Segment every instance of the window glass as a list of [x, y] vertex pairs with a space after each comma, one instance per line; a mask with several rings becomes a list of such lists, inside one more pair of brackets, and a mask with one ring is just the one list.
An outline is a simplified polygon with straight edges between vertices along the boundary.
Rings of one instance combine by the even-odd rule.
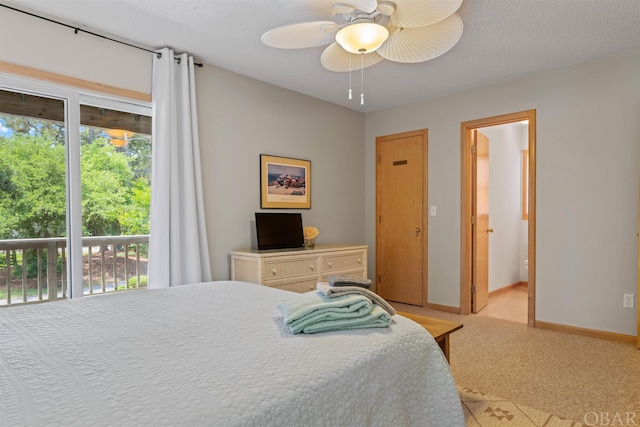
[[[67, 234], [66, 183], [66, 150], [65, 101], [27, 93], [0, 90], [0, 304], [59, 298], [66, 295], [66, 284], [64, 243]], [[57, 289], [53, 295], [49, 295], [49, 287]]]
[[81, 105], [81, 143], [80, 148], [82, 201], [83, 265], [83, 293], [91, 293], [136, 288], [146, 286], [149, 222], [151, 171], [151, 117], [109, 109]]

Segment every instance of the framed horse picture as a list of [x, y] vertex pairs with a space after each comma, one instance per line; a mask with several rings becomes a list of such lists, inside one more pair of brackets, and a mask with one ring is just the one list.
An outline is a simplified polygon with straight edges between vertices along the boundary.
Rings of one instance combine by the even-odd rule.
[[261, 177], [260, 181], [261, 191], [261, 208], [266, 209], [270, 208], [299, 209], [309, 209], [311, 206], [310, 185], [311, 177], [311, 162], [307, 160], [296, 159], [262, 154], [260, 155], [261, 171]]

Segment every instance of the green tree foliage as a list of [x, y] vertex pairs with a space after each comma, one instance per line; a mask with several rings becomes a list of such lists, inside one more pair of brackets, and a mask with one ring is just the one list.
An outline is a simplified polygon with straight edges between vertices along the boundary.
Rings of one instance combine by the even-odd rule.
[[1, 238], [43, 238], [64, 235], [66, 218], [65, 193], [65, 146], [40, 135], [32, 136], [27, 133], [14, 133], [13, 137], [0, 139], [0, 156], [3, 160], [2, 169], [3, 189], [8, 188], [8, 192], [3, 191], [0, 224], [0, 230], [3, 234]]
[[141, 135], [134, 135], [126, 148], [128, 156], [129, 164], [134, 175], [134, 177], [144, 179], [149, 184], [151, 172], [151, 145], [145, 137]]
[[132, 182], [131, 190], [128, 194], [129, 199], [127, 205], [127, 209], [124, 210], [119, 217], [119, 222], [122, 228], [124, 234], [137, 235], [142, 235], [149, 234], [150, 191], [148, 180], [145, 178], [137, 178]]
[[[66, 235], [66, 223], [65, 146], [64, 129], [60, 123], [48, 122], [19, 117], [0, 115], [0, 123], [14, 132], [10, 137], [0, 137], [0, 239], [40, 238]], [[83, 235], [149, 234], [150, 180], [150, 145], [144, 136], [134, 137], [126, 148], [114, 148], [98, 128], [81, 128], [81, 176]]]
[[64, 144], [65, 137], [63, 124], [58, 122], [33, 118], [9, 115], [0, 115], [0, 120], [4, 121], [6, 127], [12, 129], [13, 132], [25, 135], [39, 135], [58, 144]]
[[122, 231], [119, 218], [124, 210], [128, 209], [127, 202], [129, 202], [128, 191], [133, 175], [124, 153], [118, 152], [105, 138], [98, 138], [90, 144], [83, 145], [81, 151], [81, 169], [83, 229], [83, 235], [119, 235]]
[[[13, 182], [13, 170], [9, 164], [6, 157], [3, 155], [0, 159], [0, 237], [11, 235], [14, 226], [11, 220], [12, 218], [8, 217], [9, 213], [7, 208], [17, 199], [18, 195], [17, 189]], [[2, 149], [2, 139], [0, 139], [0, 152]]]

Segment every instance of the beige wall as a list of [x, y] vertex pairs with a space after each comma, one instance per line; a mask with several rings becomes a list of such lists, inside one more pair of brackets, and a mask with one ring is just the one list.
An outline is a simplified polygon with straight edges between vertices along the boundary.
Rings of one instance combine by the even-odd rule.
[[152, 53], [143, 51], [80, 32], [76, 35], [72, 29], [5, 8], [0, 8], [0, 60], [14, 64], [51, 72], [67, 76], [149, 94], [151, 93], [152, 66]]
[[536, 318], [543, 321], [633, 335], [637, 333], [636, 309], [622, 309], [623, 293], [637, 294], [637, 249], [640, 118], [640, 51], [481, 88], [449, 96], [365, 115], [366, 139], [365, 216], [368, 243], [372, 254], [375, 248], [375, 140], [377, 136], [424, 128], [429, 128], [429, 205], [438, 205], [438, 216], [429, 218], [429, 298], [432, 303], [458, 307], [460, 299], [460, 122], [530, 109], [537, 109], [537, 291]]
[[206, 65], [196, 71], [197, 97], [207, 224], [214, 280], [228, 279], [229, 261], [227, 254], [230, 250], [250, 248], [255, 232], [254, 213], [260, 210], [260, 168], [259, 155], [266, 154], [311, 160], [311, 210], [291, 210], [291, 212], [302, 212], [303, 224], [319, 227], [320, 234], [315, 243], [346, 243], [363, 244], [365, 227], [363, 221], [364, 193], [364, 116], [360, 113], [303, 95], [267, 84], [212, 66]]

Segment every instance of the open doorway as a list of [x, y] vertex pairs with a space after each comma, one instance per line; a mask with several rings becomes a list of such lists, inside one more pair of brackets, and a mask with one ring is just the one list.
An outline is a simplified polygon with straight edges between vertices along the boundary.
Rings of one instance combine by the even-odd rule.
[[[521, 112], [475, 120], [461, 124], [461, 150], [462, 154], [461, 185], [461, 289], [460, 314], [478, 313], [486, 306], [490, 291], [494, 294], [522, 286], [520, 277], [526, 277], [528, 285], [526, 293], [527, 303], [526, 323], [533, 327], [535, 321], [535, 115], [535, 109]], [[517, 201], [511, 201], [516, 206], [511, 206], [511, 217], [515, 208], [521, 222], [522, 231], [517, 231], [518, 224], [500, 217], [504, 209], [495, 209], [497, 224], [489, 219], [489, 141], [493, 138], [496, 146], [505, 129], [502, 125], [522, 123], [526, 122], [523, 139], [529, 143], [510, 147], [512, 159], [511, 169], [517, 168], [519, 176], [508, 178], [512, 181], [516, 180]], [[489, 284], [489, 271], [491, 263], [489, 255], [489, 241], [494, 238], [494, 225], [499, 224], [501, 242], [494, 246], [493, 257], [500, 257], [495, 264], [510, 262], [512, 269], [494, 269], [491, 288]], [[497, 200], [503, 203], [515, 197], [498, 194]], [[513, 234], [523, 233], [516, 244], [513, 240]], [[504, 172], [504, 167], [494, 166], [494, 172]], [[524, 240], [524, 249], [517, 248]], [[499, 188], [493, 180], [497, 191], [506, 191]], [[511, 248], [503, 249], [511, 243]], [[495, 250], [502, 247], [502, 252]]]
[[[472, 312], [483, 316], [513, 321], [526, 324], [528, 319], [528, 281], [527, 274], [528, 252], [528, 211], [526, 201], [528, 190], [527, 168], [528, 160], [528, 121], [520, 121], [476, 129], [479, 137], [483, 135], [487, 145], [487, 150], [483, 158], [481, 151], [477, 152], [479, 175], [483, 161], [487, 180], [484, 187], [477, 190], [486, 193], [484, 199], [477, 197], [477, 212], [484, 212], [488, 221], [487, 232], [480, 236], [487, 240], [486, 245], [487, 252], [482, 259], [488, 268], [487, 275], [488, 300], [485, 306], [477, 311], [472, 291]], [[486, 207], [480, 205], [486, 199]], [[476, 221], [477, 226], [481, 226], [481, 221]], [[477, 139], [476, 145], [483, 143]]]

